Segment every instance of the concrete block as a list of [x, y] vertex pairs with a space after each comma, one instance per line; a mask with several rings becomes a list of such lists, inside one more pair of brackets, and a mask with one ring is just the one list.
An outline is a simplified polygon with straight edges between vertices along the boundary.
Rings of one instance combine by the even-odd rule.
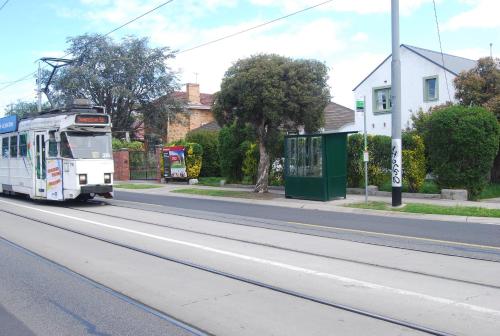
[[467, 190], [457, 189], [442, 189], [441, 192], [441, 197], [442, 199], [459, 200], [467, 200], [468, 198], [468, 194]]
[[188, 183], [190, 184], [188, 185], [195, 185], [199, 183], [198, 179], [189, 179]]

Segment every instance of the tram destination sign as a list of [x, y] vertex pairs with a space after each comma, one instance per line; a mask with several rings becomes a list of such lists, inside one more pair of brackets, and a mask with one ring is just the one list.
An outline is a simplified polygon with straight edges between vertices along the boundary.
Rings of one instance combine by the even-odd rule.
[[16, 116], [7, 116], [9, 117], [0, 118], [0, 134], [6, 133], [13, 132], [17, 131], [18, 123], [18, 117]]
[[100, 124], [108, 124], [109, 122], [109, 116], [105, 115], [77, 115], [75, 121], [78, 124], [93, 124], [91, 125]]

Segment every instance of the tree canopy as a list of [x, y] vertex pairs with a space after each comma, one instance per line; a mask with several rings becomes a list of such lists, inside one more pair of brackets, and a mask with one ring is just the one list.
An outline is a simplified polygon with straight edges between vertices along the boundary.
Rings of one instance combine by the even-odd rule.
[[130, 131], [135, 120], [134, 115], [138, 116], [153, 128], [160, 122], [156, 116], [159, 107], [164, 108], [164, 104], [152, 104], [159, 98], [163, 96], [169, 96], [178, 86], [176, 74], [167, 66], [167, 61], [175, 56], [168, 48], [149, 48], [147, 38], [126, 37], [119, 42], [114, 41], [107, 37], [99, 35], [83, 35], [67, 39], [70, 46], [67, 50], [76, 60], [75, 64], [61, 68], [54, 79], [51, 87], [55, 100], [61, 105], [65, 104], [75, 98], [89, 98], [94, 104], [104, 106], [112, 118], [114, 131]]
[[454, 82], [456, 90], [455, 96], [459, 101], [461, 105], [470, 106], [481, 106], [485, 107], [496, 115], [500, 121], [500, 60], [487, 57], [479, 59], [477, 65], [473, 69], [461, 73], [455, 78]]
[[[5, 115], [7, 116], [16, 115], [20, 118], [26, 118], [34, 116], [38, 114], [38, 104], [34, 101], [30, 101], [18, 100], [17, 102], [9, 104], [5, 109]], [[49, 106], [45, 103], [41, 108], [46, 108]]]
[[278, 139], [280, 129], [297, 129], [302, 126], [306, 132], [314, 132], [324, 125], [324, 110], [330, 99], [329, 89], [327, 84], [328, 70], [324, 64], [315, 60], [296, 60], [272, 54], [262, 54], [239, 60], [227, 70], [221, 84], [221, 90], [216, 95], [214, 105], [214, 113], [219, 124], [224, 125], [233, 123], [250, 124], [255, 130], [258, 139], [260, 156], [257, 181], [255, 192], [267, 192], [270, 161], [269, 157], [269, 146]]

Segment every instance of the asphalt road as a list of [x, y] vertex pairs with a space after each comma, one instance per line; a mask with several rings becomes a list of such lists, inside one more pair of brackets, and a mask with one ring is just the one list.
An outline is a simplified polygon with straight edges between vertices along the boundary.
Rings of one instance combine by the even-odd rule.
[[[221, 215], [226, 215], [252, 218], [254, 225], [266, 225], [266, 222], [278, 222], [280, 229], [304, 232], [321, 235], [371, 243], [436, 252], [484, 258], [500, 261], [500, 250], [484, 250], [473, 245], [500, 247], [500, 225], [438, 221], [378, 216], [372, 215], [303, 209], [246, 203], [242, 203], [219, 200], [182, 197], [119, 191], [115, 191], [115, 199], [119, 201], [140, 202], [147, 208], [147, 204], [162, 205], [180, 214], [202, 214], [204, 218], [211, 218], [220, 219]], [[332, 233], [321, 229], [321, 227], [366, 231], [362, 232], [347, 231]], [[462, 245], [446, 245], [442, 241], [465, 243]], [[381, 233], [381, 236], [372, 235], [368, 232]], [[127, 206], [142, 207], [131, 203]], [[421, 240], [410, 239], [415, 237], [425, 239]], [[265, 221], [260, 224], [259, 219]]]
[[[497, 336], [500, 328], [500, 263], [376, 245], [249, 225], [254, 222], [278, 227], [286, 222], [210, 212], [139, 204], [134, 208], [119, 205], [120, 200], [108, 205], [100, 203], [66, 203], [34, 202], [16, 198], [1, 197], [0, 202], [0, 236], [52, 262], [44, 262], [55, 267], [40, 271], [40, 266], [30, 264], [31, 253], [20, 257], [8, 249], [2, 251], [0, 279], [0, 301], [8, 323], [21, 332], [29, 330], [39, 335], [63, 335], [148, 334], [137, 330], [152, 325], [147, 320], [150, 316], [136, 305], [115, 306], [105, 294], [121, 293], [128, 300], [133, 300], [214, 335], [242, 336], [267, 335], [303, 336], [326, 335], [423, 335], [434, 329], [440, 335]], [[67, 268], [91, 281], [91, 288], [71, 283], [71, 279], [62, 279], [59, 271]], [[165, 335], [164, 330], [151, 330], [151, 335]], [[101, 287], [114, 290], [101, 293]]]
[[128, 299], [112, 291], [27, 251], [0, 238], [0, 336], [73, 335], [163, 335], [180, 336], [193, 335], [184, 330]]

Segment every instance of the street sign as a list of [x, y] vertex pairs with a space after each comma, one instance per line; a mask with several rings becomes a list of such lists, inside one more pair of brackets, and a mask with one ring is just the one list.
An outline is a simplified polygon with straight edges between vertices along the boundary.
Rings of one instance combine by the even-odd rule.
[[364, 99], [360, 100], [356, 100], [356, 111], [359, 112], [364, 112], [365, 107], [365, 103]]
[[363, 154], [363, 162], [368, 162], [369, 160], [369, 153], [368, 151], [364, 151]]

